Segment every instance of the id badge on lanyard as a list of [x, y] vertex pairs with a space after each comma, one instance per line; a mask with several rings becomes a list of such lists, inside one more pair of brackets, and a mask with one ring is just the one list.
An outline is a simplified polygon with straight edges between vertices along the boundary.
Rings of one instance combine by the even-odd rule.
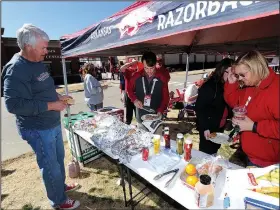
[[144, 100], [144, 106], [149, 107], [150, 107], [151, 103], [151, 95], [145, 95]]
[[155, 85], [155, 84], [157, 80], [158, 79], [155, 79], [154, 77], [153, 82], [152, 88], [150, 94], [147, 94], [146, 89], [144, 78], [145, 77], [142, 77], [142, 81], [144, 93], [145, 94], [144, 99], [144, 106], [149, 107], [150, 107], [151, 103], [151, 100]]

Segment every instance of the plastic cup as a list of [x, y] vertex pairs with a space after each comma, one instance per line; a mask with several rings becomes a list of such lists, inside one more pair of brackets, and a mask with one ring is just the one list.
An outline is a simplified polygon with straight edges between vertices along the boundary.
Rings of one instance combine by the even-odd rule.
[[238, 120], [244, 120], [246, 115], [247, 111], [245, 106], [236, 106], [238, 107], [234, 107], [233, 112], [233, 117]]

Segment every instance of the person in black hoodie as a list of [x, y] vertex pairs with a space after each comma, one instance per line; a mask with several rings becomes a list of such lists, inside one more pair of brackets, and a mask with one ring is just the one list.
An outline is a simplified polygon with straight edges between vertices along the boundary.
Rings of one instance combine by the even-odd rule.
[[209, 140], [210, 133], [215, 132], [223, 132], [226, 122], [227, 117], [231, 111], [225, 101], [223, 96], [224, 90], [224, 83], [228, 75], [228, 72], [233, 64], [233, 59], [225, 58], [218, 64], [215, 70], [212, 75], [201, 87], [198, 92], [198, 97], [195, 106], [195, 111], [196, 111], [199, 134], [200, 137], [199, 150], [206, 153], [211, 155], [217, 153], [217, 152], [221, 145], [214, 143]]

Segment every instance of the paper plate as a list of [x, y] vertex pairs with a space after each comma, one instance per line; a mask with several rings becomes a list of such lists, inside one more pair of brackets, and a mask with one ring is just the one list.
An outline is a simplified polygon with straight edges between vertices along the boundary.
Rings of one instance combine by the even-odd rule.
[[96, 111], [100, 112], [108, 112], [114, 110], [111, 108], [102, 108]]
[[141, 118], [142, 121], [153, 121], [160, 120], [160, 116], [159, 116], [156, 114], [145, 114], [147, 115], [143, 115]]
[[209, 138], [209, 140], [217, 144], [228, 144], [231, 142], [228, 142], [229, 136], [227, 134], [223, 133], [216, 133], [216, 137], [212, 138]]

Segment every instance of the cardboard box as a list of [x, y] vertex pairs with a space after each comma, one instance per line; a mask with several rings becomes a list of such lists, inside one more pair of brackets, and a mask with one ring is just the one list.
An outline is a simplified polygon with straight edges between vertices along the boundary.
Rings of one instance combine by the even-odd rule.
[[[85, 164], [90, 162], [100, 157], [103, 153], [94, 146], [88, 143], [87, 141], [80, 137], [80, 144], [79, 146], [77, 134], [76, 136], [74, 133], [73, 141], [71, 141], [69, 137], [68, 120], [70, 119], [73, 127], [74, 123], [80, 120], [88, 119], [94, 117], [95, 113], [89, 112], [81, 112], [78, 114], [71, 114], [71, 115], [69, 119], [66, 115], [63, 119], [63, 124], [65, 129], [67, 141], [68, 141], [68, 145], [73, 156], [77, 157], [77, 161], [82, 162]], [[75, 142], [75, 146], [74, 148], [74, 144]], [[75, 152], [75, 148], [76, 146], [76, 150]]]
[[279, 165], [273, 165], [268, 167], [262, 168], [249, 168], [234, 170], [227, 170], [227, 178], [230, 180], [228, 184], [231, 196], [236, 198], [234, 202], [239, 202], [240, 200], [244, 201], [244, 208], [250, 209], [254, 208], [261, 209], [259, 208], [266, 209], [275, 209], [270, 207], [277, 207], [276, 209], [279, 209], [279, 198], [278, 198], [254, 191], [255, 189], [263, 187], [267, 187], [276, 186], [272, 182], [264, 180], [258, 180], [258, 177], [262, 176], [266, 174], [279, 167]]
[[[89, 143], [81, 137], [79, 137], [80, 141], [80, 146], [78, 142], [78, 138], [77, 134], [74, 134], [74, 138], [71, 138], [75, 141], [73, 142], [71, 142], [69, 135], [70, 134], [68, 129], [65, 129], [68, 145], [73, 156], [76, 157], [75, 159], [80, 162], [86, 164], [102, 156], [103, 155], [102, 151], [101, 151], [94, 146]], [[75, 144], [75, 146], [74, 148], [74, 145], [72, 144]], [[75, 152], [75, 148], [76, 147], [76, 150]]]

